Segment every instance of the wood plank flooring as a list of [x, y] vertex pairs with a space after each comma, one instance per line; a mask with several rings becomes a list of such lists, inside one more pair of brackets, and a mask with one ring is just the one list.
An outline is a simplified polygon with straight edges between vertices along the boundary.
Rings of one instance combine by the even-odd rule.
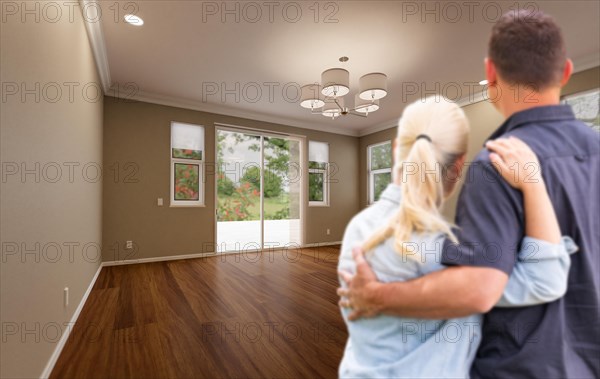
[[347, 336], [347, 332], [338, 308], [335, 290], [338, 285], [336, 269], [340, 246], [298, 250], [241, 254], [175, 261], [108, 267], [103, 268], [54, 369], [50, 378], [335, 378]]

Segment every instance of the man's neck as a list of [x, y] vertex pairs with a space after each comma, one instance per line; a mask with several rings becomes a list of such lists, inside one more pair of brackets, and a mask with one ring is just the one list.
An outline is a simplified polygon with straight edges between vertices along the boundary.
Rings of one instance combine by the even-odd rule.
[[532, 90], [528, 91], [523, 91], [523, 95], [519, 96], [517, 101], [514, 100], [514, 97], [508, 96], [505, 101], [499, 104], [501, 113], [507, 118], [518, 112], [538, 107], [554, 105], [558, 105], [560, 102], [560, 88], [551, 88], [542, 92], [536, 92]]

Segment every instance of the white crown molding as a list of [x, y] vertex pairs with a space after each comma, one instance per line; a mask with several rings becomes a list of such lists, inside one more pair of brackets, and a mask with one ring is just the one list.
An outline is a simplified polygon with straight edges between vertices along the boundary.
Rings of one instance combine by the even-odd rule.
[[[346, 135], [355, 137], [359, 136], [360, 132], [339, 126], [332, 126], [317, 122], [305, 121], [244, 110], [222, 105], [205, 103], [203, 104], [193, 100], [158, 94], [149, 92], [139, 91], [134, 95], [126, 97], [129, 100], [134, 100], [162, 105], [182, 108], [235, 117], [245, 118], [254, 120], [280, 124], [305, 129], [314, 130], [336, 134]], [[102, 25], [100, 20], [95, 22], [88, 22], [84, 16], [84, 21], [105, 96], [114, 96], [113, 94], [120, 92], [114, 90], [111, 79], [106, 47]], [[99, 7], [98, 0], [79, 0], [81, 10], [91, 7]]]
[[[373, 126], [357, 131], [338, 126], [333, 126], [315, 122], [310, 122], [262, 113], [237, 109], [233, 107], [215, 104], [201, 104], [197, 101], [147, 92], [139, 92], [128, 98], [133, 100], [218, 114], [286, 125], [300, 128], [351, 136], [361, 137], [397, 126], [397, 119], [389, 120]], [[111, 79], [104, 36], [101, 21], [88, 22], [84, 16], [84, 20], [98, 71], [105, 95], [111, 96]], [[587, 56], [574, 60], [574, 74], [600, 65], [600, 52], [596, 52]], [[462, 107], [481, 102], [486, 100], [486, 93], [482, 90], [458, 100], [457, 104]], [[98, 0], [79, 0], [82, 11], [91, 4], [99, 8]]]
[[596, 51], [596, 52], [584, 57], [577, 59], [573, 60], [574, 69], [573, 73], [577, 73], [583, 71], [600, 66], [600, 51]]
[[[573, 67], [574, 65], [573, 73], [576, 73], [600, 66], [600, 52], [595, 52], [595, 53], [573, 60]], [[461, 108], [466, 106], [484, 101], [487, 99], [487, 94], [486, 90], [482, 86], [482, 89], [474, 94], [470, 94], [458, 100], [457, 103]]]
[[366, 128], [359, 131], [358, 136], [361, 137], [379, 132], [385, 130], [397, 127], [398, 123], [398, 119], [392, 119], [394, 120], [389, 120]]
[[[596, 52], [587, 56], [573, 60], [574, 69], [573, 73], [576, 73], [600, 66], [600, 52]], [[482, 86], [481, 90], [460, 99], [456, 101], [457, 105], [463, 107], [481, 102], [487, 100], [487, 93]], [[358, 136], [361, 137], [375, 133], [384, 130], [392, 128], [397, 126], [397, 120], [391, 120], [359, 131]]]
[[486, 100], [487, 98], [487, 92], [483, 86], [481, 90], [473, 94], [470, 94], [456, 101], [456, 103], [459, 107], [463, 107], [481, 102]]
[[82, 17], [85, 25], [99, 76], [104, 93], [106, 94], [109, 90], [111, 86], [111, 79], [107, 55], [107, 52], [102, 25], [101, 16], [94, 20], [88, 19], [84, 13], [84, 9], [101, 9], [98, 0], [79, 0], [80, 9], [82, 13]]
[[[339, 126], [333, 126], [315, 122], [311, 122], [271, 115], [263, 113], [243, 110], [223, 105], [216, 104], [202, 103], [198, 101], [171, 96], [167, 96], [144, 91], [139, 91], [134, 94], [127, 96], [127, 100], [132, 100], [199, 111], [222, 115], [249, 119], [253, 120], [279, 124], [306, 129], [315, 130], [322, 132], [352, 136], [357, 137], [359, 132]], [[119, 93], [118, 89], [108, 90], [107, 96], [116, 97], [113, 95]]]

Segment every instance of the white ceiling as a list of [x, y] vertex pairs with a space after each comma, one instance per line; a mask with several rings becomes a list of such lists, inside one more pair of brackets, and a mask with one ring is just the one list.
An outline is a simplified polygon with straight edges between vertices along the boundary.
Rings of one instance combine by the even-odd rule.
[[[363, 135], [395, 124], [405, 105], [425, 92], [437, 92], [457, 100], [469, 96], [468, 84], [484, 79], [483, 64], [489, 32], [498, 13], [498, 6], [507, 11], [515, 2], [476, 2], [471, 13], [464, 2], [452, 2], [451, 7], [444, 2], [359, 1], [321, 2], [318, 16], [312, 1], [273, 2], [271, 23], [268, 2], [206, 2], [190, 0], [164, 1], [118, 2], [121, 9], [117, 15], [114, 2], [103, 2], [102, 35], [91, 40], [97, 53], [105, 54], [106, 85], [120, 86], [122, 93], [132, 93], [124, 87], [125, 83], [135, 82], [137, 99], [286, 124], [352, 135]], [[333, 121], [302, 108], [295, 102], [297, 86], [320, 81], [321, 71], [332, 67], [344, 67], [351, 72], [351, 95], [346, 96], [346, 105], [352, 105], [360, 76], [370, 72], [385, 72], [388, 76], [388, 96], [381, 100], [381, 109], [365, 118], [348, 115]], [[600, 1], [539, 1], [534, 5], [556, 17], [563, 29], [570, 57], [575, 61], [576, 70], [598, 65], [600, 46]], [[122, 16], [131, 4], [137, 5], [135, 13], [144, 19], [145, 25], [136, 27], [123, 23]], [[299, 6], [302, 13], [297, 22], [291, 22]], [[349, 63], [337, 62], [340, 56], [349, 56]], [[224, 89], [233, 89], [232, 95], [221, 96]], [[226, 14], [225, 7], [235, 10], [233, 14]], [[418, 94], [411, 94], [415, 86], [420, 87]], [[215, 84], [218, 94], [209, 93]], [[331, 22], [323, 21], [332, 12]], [[435, 11], [426, 15], [424, 7]], [[240, 19], [236, 22], [236, 5]], [[263, 14], [257, 16], [257, 5]], [[287, 85], [288, 95], [282, 90]]]

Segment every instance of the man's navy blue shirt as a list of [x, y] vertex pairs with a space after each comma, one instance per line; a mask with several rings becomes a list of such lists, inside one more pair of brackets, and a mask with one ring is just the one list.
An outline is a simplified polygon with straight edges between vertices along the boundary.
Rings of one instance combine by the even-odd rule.
[[[569, 274], [567, 294], [562, 298], [547, 304], [518, 308], [495, 308], [485, 315], [482, 341], [471, 371], [471, 377], [477, 378], [600, 378], [600, 134], [575, 118], [570, 107], [565, 104], [532, 108], [513, 114], [489, 139], [511, 136], [519, 137], [532, 148], [539, 158], [544, 179], [559, 222], [562, 234], [571, 236], [580, 247], [579, 252], [571, 256], [572, 262]], [[522, 194], [508, 185], [489, 163], [489, 151], [483, 149], [471, 164], [458, 201], [456, 223], [459, 228], [457, 235], [461, 245], [446, 242], [443, 253], [443, 263], [447, 265], [466, 265], [496, 268], [510, 275], [514, 266], [520, 243], [524, 236], [524, 211]]]

